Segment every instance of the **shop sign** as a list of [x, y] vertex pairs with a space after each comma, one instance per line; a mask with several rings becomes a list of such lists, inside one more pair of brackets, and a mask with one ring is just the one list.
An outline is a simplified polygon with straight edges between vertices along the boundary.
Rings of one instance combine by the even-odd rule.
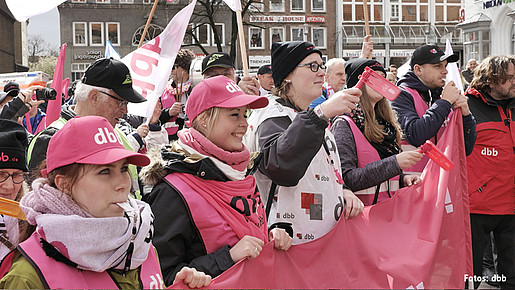
[[307, 17], [303, 16], [299, 16], [281, 15], [268, 16], [260, 15], [252, 15], [254, 16], [250, 16], [250, 22], [273, 22], [280, 23], [278, 22], [299, 23], [304, 23]]
[[94, 60], [99, 59], [104, 57], [103, 53], [100, 51], [87, 51], [86, 54], [74, 54], [74, 60]]

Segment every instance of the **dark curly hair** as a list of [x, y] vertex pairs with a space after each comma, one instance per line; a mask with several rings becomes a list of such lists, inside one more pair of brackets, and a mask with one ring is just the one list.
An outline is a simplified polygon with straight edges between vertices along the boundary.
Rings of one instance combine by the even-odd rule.
[[178, 66], [182, 68], [186, 71], [189, 72], [192, 60], [196, 57], [193, 51], [192, 51], [188, 49], [181, 49], [177, 54], [175, 61], [174, 66]]
[[485, 58], [474, 71], [474, 77], [469, 86], [476, 89], [480, 91], [484, 91], [489, 93], [491, 90], [490, 85], [501, 84], [505, 83], [508, 79], [508, 68], [510, 63], [515, 64], [515, 56], [490, 56]]

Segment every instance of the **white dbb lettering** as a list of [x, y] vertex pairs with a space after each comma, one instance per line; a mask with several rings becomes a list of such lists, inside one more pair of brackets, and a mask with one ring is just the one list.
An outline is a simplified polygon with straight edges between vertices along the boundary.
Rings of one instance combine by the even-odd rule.
[[230, 93], [234, 93], [238, 91], [242, 91], [241, 88], [234, 83], [230, 82], [231, 83], [227, 83], [226, 88]]
[[103, 127], [105, 128], [98, 128], [98, 132], [100, 132], [94, 135], [94, 141], [98, 144], [100, 145], [103, 144], [110, 142], [111, 143], [119, 143], [117, 137], [114, 132], [110, 132], [107, 128]]

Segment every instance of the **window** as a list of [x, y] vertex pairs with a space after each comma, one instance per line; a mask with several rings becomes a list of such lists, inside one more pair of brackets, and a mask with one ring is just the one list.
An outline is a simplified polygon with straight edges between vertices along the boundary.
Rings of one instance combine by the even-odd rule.
[[[220, 39], [220, 42], [222, 46], [225, 46], [225, 28], [224, 30], [225, 24], [223, 23], [215, 23], [215, 29]], [[214, 34], [213, 33], [211, 38], [212, 40], [211, 46], [216, 46], [216, 44]], [[212, 32], [211, 29], [210, 31]]]
[[284, 34], [284, 28], [280, 27], [273, 27], [271, 28], [270, 29], [270, 36], [271, 40], [270, 43], [279, 42], [283, 42], [285, 41]]
[[313, 27], [311, 31], [312, 41], [312, 42], [315, 46], [316, 47], [320, 49], [324, 49], [327, 47], [326, 40], [326, 28], [324, 27]]
[[325, 0], [311, 0], [311, 11], [314, 12], [325, 12], [326, 8], [325, 7]]
[[152, 4], [152, 0], [143, 0], [143, 4]]
[[119, 0], [119, 3], [133, 3], [133, 0]]
[[104, 27], [102, 22], [90, 22], [89, 25], [89, 33], [90, 45], [93, 46], [103, 46], [104, 44], [104, 31], [103, 27]]
[[89, 65], [89, 63], [72, 63], [71, 66], [71, 71], [72, 81], [79, 80], [81, 79], [84, 74], [85, 71]]
[[304, 0], [291, 0], [291, 12], [303, 12], [305, 11], [304, 6]]
[[197, 27], [197, 39], [200, 44], [208, 46], [210, 44], [210, 40], [209, 35], [210, 37], [209, 29], [210, 29], [208, 25], [206, 24], [204, 24]]
[[[157, 36], [163, 32], [164, 28], [158, 25], [154, 24], [150, 24], [146, 33], [145, 36], [143, 43], [145, 43], [153, 39]], [[138, 28], [134, 33], [131, 41], [133, 46], [138, 46], [144, 30], [145, 26], [143, 25]]]
[[120, 44], [120, 31], [119, 27], [120, 27], [119, 23], [115, 22], [107, 22], [106, 24], [107, 38], [111, 43], [114, 46], [119, 46]]
[[86, 22], [73, 22], [73, 45], [76, 46], [87, 46], [87, 45]]
[[270, 12], [285, 12], [284, 5], [284, 0], [270, 0], [270, 4], [269, 8]]
[[194, 31], [193, 28], [193, 24], [188, 24], [188, 26], [186, 30], [186, 32], [184, 36], [182, 44], [185, 45], [189, 45], [193, 44], [193, 35]]
[[70, 2], [75, 3], [86, 3], [86, 0], [73, 0]]
[[262, 2], [254, 2], [250, 5], [249, 10], [249, 11], [254, 12], [264, 12], [264, 3]]
[[106, 4], [110, 3], [110, 0], [96, 0], [96, 3], [106, 3]]
[[263, 35], [264, 33], [263, 29], [259, 28], [251, 27], [249, 29], [249, 48], [252, 49], [263, 49], [264, 47]]
[[397, 4], [392, 4], [391, 7], [391, 19], [394, 20], [399, 20], [399, 5]]
[[302, 27], [292, 27], [291, 30], [291, 41], [306, 41], [307, 31]]

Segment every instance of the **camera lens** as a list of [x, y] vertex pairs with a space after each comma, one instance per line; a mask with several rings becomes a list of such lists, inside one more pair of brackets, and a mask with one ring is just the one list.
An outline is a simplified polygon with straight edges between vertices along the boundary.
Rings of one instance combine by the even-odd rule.
[[51, 88], [46, 88], [45, 91], [45, 97], [49, 100], [55, 100], [57, 95], [57, 93], [55, 89]]

